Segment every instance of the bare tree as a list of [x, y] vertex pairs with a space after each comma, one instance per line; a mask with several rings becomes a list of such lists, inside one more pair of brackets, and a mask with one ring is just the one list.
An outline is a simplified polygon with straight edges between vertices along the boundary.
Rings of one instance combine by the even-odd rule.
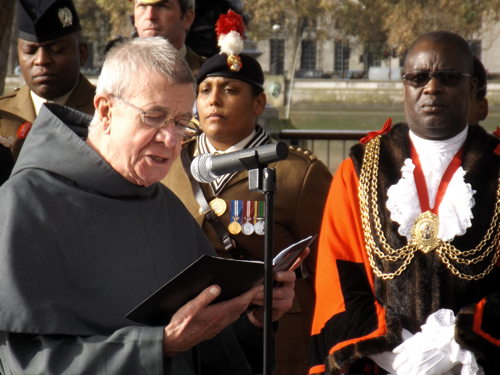
[[358, 41], [367, 49], [374, 47], [380, 51], [394, 51], [402, 56], [412, 41], [425, 32], [441, 30], [455, 31], [467, 39], [480, 38], [482, 32], [490, 25], [498, 22], [500, 15], [500, 0], [407, 0], [403, 1], [395, 0], [337, 0], [335, 12], [331, 16], [335, 18], [337, 28], [343, 33], [357, 37]]
[[385, 20], [384, 26], [388, 36], [387, 43], [397, 48], [400, 53], [407, 49], [409, 45], [417, 36], [429, 31], [440, 30], [446, 30], [455, 32], [470, 40], [478, 36], [490, 25], [498, 22], [500, 15], [500, 0], [441, 0], [435, 1], [408, 0], [403, 2], [397, 2], [392, 5], [390, 14]]
[[282, 34], [289, 38], [293, 47], [292, 56], [293, 56], [287, 69], [288, 80], [292, 78], [294, 74], [294, 66], [299, 52], [302, 39], [306, 33], [313, 35], [319, 40], [327, 34], [327, 30], [332, 28], [328, 24], [319, 22], [322, 14], [330, 11], [332, 6], [336, 0], [290, 0], [280, 1], [258, 0], [244, 1], [244, 11], [249, 14], [250, 20], [248, 30], [248, 34], [252, 39], [259, 40], [272, 38], [277, 26]]
[[6, 75], [9, 56], [9, 52], [11, 43], [12, 26], [14, 17], [15, 3], [14, 1], [2, 1], [0, 4], [0, 93], [3, 93], [4, 89]]
[[[272, 24], [279, 24], [284, 35], [293, 40], [294, 50], [292, 52], [295, 56], [300, 45], [300, 38], [306, 33], [313, 33], [319, 39], [326, 36], [332, 39], [354, 36], [366, 52], [380, 53], [383, 58], [389, 57], [393, 51], [402, 55], [412, 41], [425, 32], [441, 29], [457, 32], [467, 39], [479, 39], [488, 26], [496, 24], [500, 18], [500, 0], [330, 0], [284, 0], [280, 1], [258, 0], [244, 1], [245, 9], [251, 16], [249, 31], [250, 36], [258, 41], [272, 37]], [[289, 78], [293, 74], [291, 65], [288, 70]]]
[[258, 0], [244, 1], [244, 11], [248, 14], [250, 18], [248, 30], [248, 36], [255, 40], [261, 40], [273, 38], [278, 30], [281, 36], [287, 39], [288, 45], [291, 45], [291, 58], [286, 69], [286, 74], [287, 90], [286, 97], [287, 103], [285, 109], [285, 117], [288, 119], [296, 68], [300, 52], [303, 39], [307, 36], [309, 38], [321, 39], [329, 35], [332, 36], [330, 32], [332, 28], [330, 24], [325, 21], [324, 15], [331, 13], [335, 6], [337, 0], [286, 0], [280, 1]]

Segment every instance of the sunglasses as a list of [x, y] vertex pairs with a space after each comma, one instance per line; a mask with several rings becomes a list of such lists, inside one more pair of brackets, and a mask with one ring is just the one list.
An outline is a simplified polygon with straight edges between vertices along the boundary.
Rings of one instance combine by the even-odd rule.
[[437, 71], [433, 72], [427, 71], [423, 71], [421, 72], [407, 73], [403, 75], [403, 79], [406, 84], [410, 86], [419, 88], [424, 86], [434, 77], [441, 85], [449, 87], [453, 87], [459, 84], [463, 77], [470, 77], [471, 75], [467, 73], [458, 72], [454, 71]]

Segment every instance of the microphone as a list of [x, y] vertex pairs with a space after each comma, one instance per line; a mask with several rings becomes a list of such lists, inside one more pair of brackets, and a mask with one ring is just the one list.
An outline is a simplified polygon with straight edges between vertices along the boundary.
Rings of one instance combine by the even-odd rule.
[[283, 142], [277, 142], [263, 145], [256, 147], [237, 151], [219, 155], [205, 154], [201, 154], [194, 158], [190, 167], [192, 176], [199, 182], [208, 183], [212, 182], [219, 176], [243, 170], [250, 170], [259, 168], [276, 161], [285, 159], [288, 154], [288, 146]]

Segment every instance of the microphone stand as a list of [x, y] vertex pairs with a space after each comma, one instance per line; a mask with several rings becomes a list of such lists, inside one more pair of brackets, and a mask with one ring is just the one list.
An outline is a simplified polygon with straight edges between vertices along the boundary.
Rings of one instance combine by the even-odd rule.
[[249, 170], [248, 174], [249, 178], [249, 191], [260, 191], [264, 193], [265, 197], [265, 228], [264, 275], [264, 327], [263, 350], [263, 375], [271, 375], [272, 371], [273, 357], [273, 343], [272, 320], [273, 278], [273, 241], [274, 237], [273, 233], [274, 213], [274, 194], [276, 190], [276, 173], [274, 168], [260, 167], [258, 168]]

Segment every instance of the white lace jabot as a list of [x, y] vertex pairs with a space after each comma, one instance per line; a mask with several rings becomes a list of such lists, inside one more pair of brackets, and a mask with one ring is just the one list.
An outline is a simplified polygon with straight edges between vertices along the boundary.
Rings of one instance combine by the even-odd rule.
[[[471, 225], [472, 215], [472, 208], [475, 203], [473, 197], [475, 193], [470, 184], [466, 183], [464, 179], [465, 171], [460, 166], [452, 177], [438, 211], [440, 221], [438, 237], [444, 241], [451, 241], [456, 235], [463, 235]], [[434, 141], [421, 138], [410, 131], [410, 138], [419, 156], [428, 189], [430, 207], [433, 207], [438, 187], [442, 177], [452, 158], [465, 141], [468, 127], [456, 136], [445, 141]], [[412, 227], [416, 218], [421, 212], [420, 204], [413, 175], [414, 165], [411, 159], [407, 157], [401, 169], [402, 176], [399, 182], [389, 188], [387, 193], [388, 197], [386, 205], [391, 214], [391, 219], [399, 224], [398, 232], [410, 240]]]

